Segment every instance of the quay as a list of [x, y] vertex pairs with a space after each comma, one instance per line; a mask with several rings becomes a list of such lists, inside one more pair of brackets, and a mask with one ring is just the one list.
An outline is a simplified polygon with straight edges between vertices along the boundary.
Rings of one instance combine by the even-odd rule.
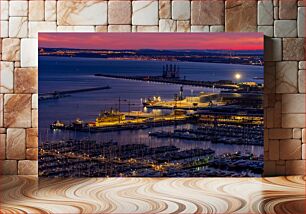
[[56, 99], [69, 96], [70, 94], [84, 92], [94, 91], [103, 90], [111, 89], [111, 87], [107, 85], [108, 86], [97, 87], [87, 88], [71, 90], [60, 91], [56, 91], [52, 92], [39, 94], [39, 100], [54, 99]]
[[209, 81], [202, 81], [190, 80], [174, 78], [165, 78], [162, 76], [130, 76], [120, 75], [100, 74], [95, 74], [95, 76], [101, 77], [112, 78], [123, 79], [132, 80], [147, 81], [163, 83], [177, 84], [182, 85], [196, 86], [203, 87], [213, 88], [230, 89], [238, 89], [239, 87], [237, 84], [224, 82], [220, 81], [213, 82]]
[[121, 122], [111, 124], [107, 124], [104, 126], [92, 127], [85, 124], [81, 126], [77, 126], [74, 124], [58, 126], [56, 126], [53, 124], [51, 125], [51, 129], [57, 129], [70, 130], [84, 132], [108, 132], [112, 131], [129, 130], [145, 129], [153, 127], [157, 127], [171, 125], [177, 124], [176, 125], [189, 123], [193, 123], [197, 121], [197, 119], [194, 115], [189, 117], [185, 116], [186, 117], [174, 117], [170, 119], [155, 120], [140, 120], [136, 122]]

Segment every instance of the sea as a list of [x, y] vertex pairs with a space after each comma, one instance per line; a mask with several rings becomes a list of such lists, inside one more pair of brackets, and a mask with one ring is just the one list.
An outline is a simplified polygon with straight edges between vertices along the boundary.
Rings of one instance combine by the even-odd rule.
[[[256, 155], [263, 154], [263, 146], [211, 144], [210, 142], [195, 141], [179, 139], [161, 139], [148, 136], [148, 132], [161, 131], [161, 130], [170, 131], [179, 128], [196, 128], [195, 125], [182, 125], [163, 127], [158, 127], [142, 130], [130, 130], [99, 133], [82, 133], [73, 131], [55, 130], [54, 131], [49, 128], [50, 124], [57, 120], [69, 123], [79, 118], [85, 121], [94, 121], [101, 111], [120, 108], [120, 111], [144, 111], [142, 101], [148, 97], [159, 96], [164, 100], [171, 100], [178, 93], [181, 86], [172, 84], [140, 81], [108, 78], [94, 76], [96, 73], [138, 76], [151, 75], [162, 75], [163, 65], [170, 64], [175, 64], [179, 66], [181, 78], [193, 80], [213, 81], [220, 80], [231, 80], [235, 81], [234, 77], [236, 73], [240, 73], [241, 77], [240, 81], [254, 81], [259, 83], [263, 83], [262, 77], [264, 76], [263, 66], [257, 66], [233, 64], [188, 62], [147, 61], [125, 60], [111, 60], [95, 58], [67, 57], [53, 56], [39, 56], [39, 94], [57, 91], [79, 89], [104, 86], [109, 85], [111, 89], [70, 94], [71, 96], [58, 99], [39, 101], [39, 144], [41, 145], [47, 141], [63, 140], [72, 138], [75, 139], [91, 139], [102, 143], [112, 140], [120, 144], [139, 143], [145, 143], [152, 147], [166, 145], [174, 145], [183, 150], [197, 147], [204, 148], [210, 148], [216, 151], [216, 154], [231, 153], [239, 151], [243, 153], [250, 152]], [[195, 96], [202, 92], [218, 92], [218, 89], [188, 86], [184, 86], [184, 96]]]

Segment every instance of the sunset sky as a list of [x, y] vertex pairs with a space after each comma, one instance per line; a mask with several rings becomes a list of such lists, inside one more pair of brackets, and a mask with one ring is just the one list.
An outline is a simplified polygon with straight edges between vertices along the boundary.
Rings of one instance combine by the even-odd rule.
[[191, 49], [200, 50], [211, 49], [216, 50], [220, 49], [243, 50], [263, 50], [263, 34], [259, 33], [39, 33], [39, 47], [50, 48], [69, 48], [92, 49]]

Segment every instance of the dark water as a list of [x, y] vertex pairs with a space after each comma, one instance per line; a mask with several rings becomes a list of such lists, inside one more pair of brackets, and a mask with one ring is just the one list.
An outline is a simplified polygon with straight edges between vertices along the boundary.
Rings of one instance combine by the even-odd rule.
[[[112, 89], [106, 90], [72, 94], [72, 96], [56, 100], [43, 101], [39, 102], [39, 120], [40, 140], [52, 140], [72, 137], [79, 138], [84, 138], [88, 137], [100, 141], [106, 141], [112, 139], [121, 143], [142, 142], [146, 139], [148, 144], [153, 145], [157, 145], [172, 144], [184, 149], [196, 146], [207, 148], [210, 146], [218, 153], [248, 150], [256, 154], [262, 154], [262, 147], [254, 146], [212, 145], [207, 142], [195, 142], [183, 140], [166, 140], [153, 138], [148, 139], [147, 132], [158, 130], [172, 130], [174, 127], [163, 127], [147, 130], [125, 131], [93, 134], [62, 131], [52, 132], [49, 129], [49, 125], [56, 120], [60, 120], [66, 122], [70, 122], [78, 118], [88, 121], [94, 121], [101, 110], [119, 107], [119, 96], [121, 100], [120, 111], [137, 110], [142, 110], [141, 99], [157, 95], [164, 99], [173, 99], [174, 95], [178, 93], [180, 85], [127, 80], [113, 79], [100, 77], [96, 77], [92, 74], [99, 73], [133, 75], [161, 75], [162, 69], [165, 62], [153, 61], [115, 61], [98, 59], [80, 58], [54, 57], [39, 57], [39, 93], [52, 92], [58, 90], [65, 90], [86, 88], [109, 85]], [[181, 78], [185, 75], [186, 79], [209, 81], [220, 80], [234, 80], [234, 74], [238, 72], [242, 75], [241, 81], [255, 81], [260, 82], [263, 80], [254, 80], [253, 77], [263, 77], [263, 67], [255, 66], [223, 64], [185, 62], [176, 62], [180, 67]], [[205, 91], [205, 92], [212, 91], [212, 89], [188, 86], [184, 86], [184, 91], [185, 95], [196, 95], [200, 92]], [[185, 125], [181, 128], [191, 125]], [[129, 136], [128, 140], [125, 136]]]

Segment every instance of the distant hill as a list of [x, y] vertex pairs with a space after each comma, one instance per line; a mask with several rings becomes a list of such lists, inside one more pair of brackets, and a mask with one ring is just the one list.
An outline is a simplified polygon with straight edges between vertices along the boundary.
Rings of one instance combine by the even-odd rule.
[[75, 57], [79, 57], [102, 58], [116, 60], [150, 60], [173, 61], [179, 61], [202, 62], [225, 63], [236, 64], [259, 65], [263, 65], [263, 51], [253, 50], [191, 50], [187, 49], [181, 50], [157, 50], [153, 49], [125, 50], [91, 49], [82, 49], [60, 48], [39, 48], [39, 56], [52, 56]]

